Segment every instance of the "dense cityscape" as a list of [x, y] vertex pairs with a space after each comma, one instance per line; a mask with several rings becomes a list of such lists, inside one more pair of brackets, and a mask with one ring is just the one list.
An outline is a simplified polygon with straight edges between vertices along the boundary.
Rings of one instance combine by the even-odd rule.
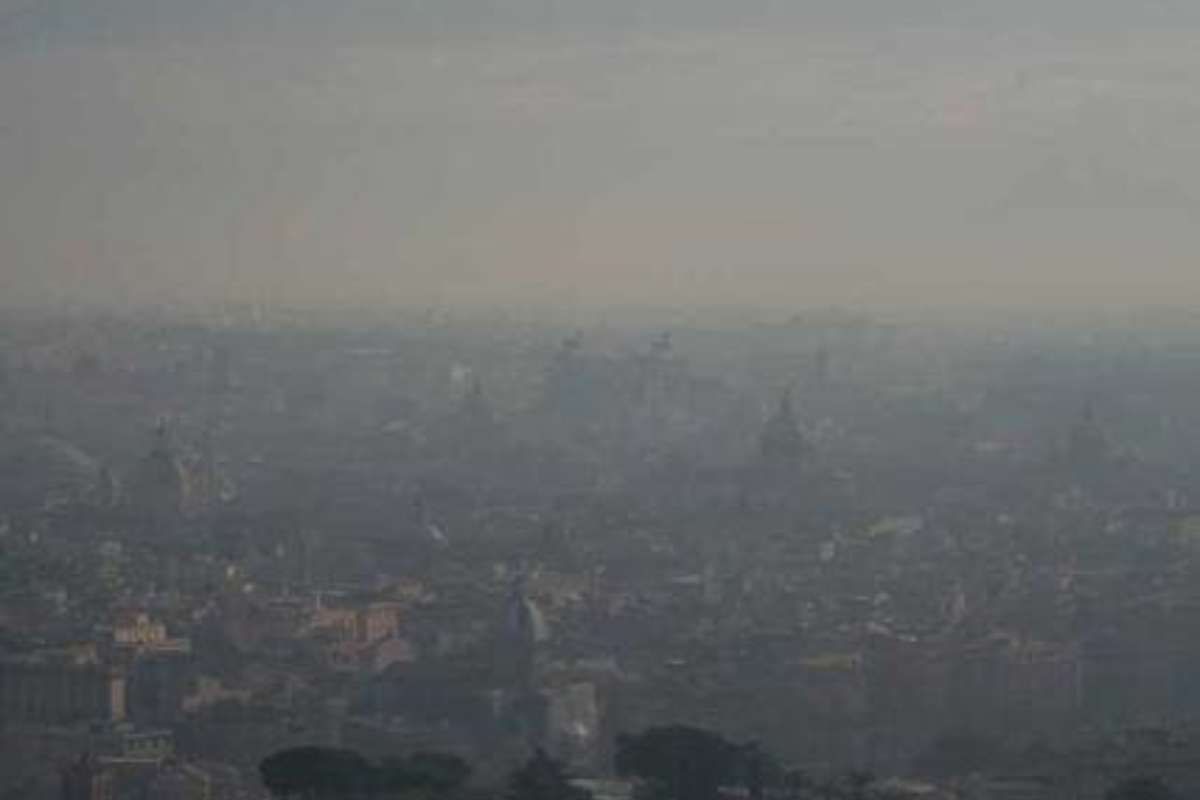
[[[0, 798], [183, 798], [508, 796], [523, 800], [744, 797], [1101, 798], [1126, 782], [1129, 796], [1187, 796], [1200, 787], [1200, 647], [1193, 634], [1200, 617], [1200, 318], [1193, 315], [943, 319], [814, 311], [790, 315], [597, 316], [581, 326], [461, 313], [413, 313], [351, 319], [237, 309], [218, 315], [7, 314], [0, 330]], [[272, 766], [291, 754], [310, 764], [340, 754], [379, 779], [369, 791], [272, 783]], [[692, 785], [660, 777], [649, 751], [685, 752]]]

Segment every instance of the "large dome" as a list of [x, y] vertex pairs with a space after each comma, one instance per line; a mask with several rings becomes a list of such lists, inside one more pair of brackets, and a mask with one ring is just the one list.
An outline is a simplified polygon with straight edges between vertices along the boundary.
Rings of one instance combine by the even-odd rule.
[[125, 499], [131, 506], [144, 516], [158, 523], [168, 521], [182, 512], [188, 488], [187, 472], [173, 449], [165, 423], [161, 423], [156, 427], [151, 448], [135, 468], [130, 476]]

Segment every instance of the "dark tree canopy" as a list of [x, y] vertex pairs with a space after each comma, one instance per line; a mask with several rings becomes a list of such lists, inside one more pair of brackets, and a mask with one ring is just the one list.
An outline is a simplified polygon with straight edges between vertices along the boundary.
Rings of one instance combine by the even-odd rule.
[[666, 726], [649, 729], [636, 736], [621, 735], [617, 737], [615, 764], [618, 774], [639, 777], [649, 782], [656, 795], [671, 800], [710, 800], [716, 797], [721, 785], [738, 779], [743, 769], [745, 750], [714, 733], [686, 726]]
[[373, 780], [373, 768], [367, 760], [354, 751], [317, 747], [300, 747], [275, 753], [262, 761], [259, 768], [263, 784], [274, 797], [314, 799], [339, 797], [364, 792]]

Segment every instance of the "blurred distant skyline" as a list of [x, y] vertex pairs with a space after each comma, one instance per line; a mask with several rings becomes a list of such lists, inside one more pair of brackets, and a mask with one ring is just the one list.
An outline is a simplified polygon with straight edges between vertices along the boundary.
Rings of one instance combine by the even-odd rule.
[[310, 0], [0, 0], [0, 296], [12, 302], [375, 304], [956, 305], [1055, 306], [1194, 303], [1200, 295], [1200, 225], [1200, 6], [1186, 2], [873, 0], [837, 2], [674, 0], [348, 0], [337, 4]]

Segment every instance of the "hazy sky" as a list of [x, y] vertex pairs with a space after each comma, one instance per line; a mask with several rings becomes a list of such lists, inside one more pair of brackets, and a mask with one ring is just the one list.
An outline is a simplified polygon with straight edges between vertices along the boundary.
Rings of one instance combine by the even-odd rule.
[[939, 302], [1036, 303], [1193, 303], [1200, 291], [1200, 2], [1180, 0], [337, 0], [0, 0], [0, 294], [21, 300], [102, 299], [318, 303], [502, 301], [794, 304]]

